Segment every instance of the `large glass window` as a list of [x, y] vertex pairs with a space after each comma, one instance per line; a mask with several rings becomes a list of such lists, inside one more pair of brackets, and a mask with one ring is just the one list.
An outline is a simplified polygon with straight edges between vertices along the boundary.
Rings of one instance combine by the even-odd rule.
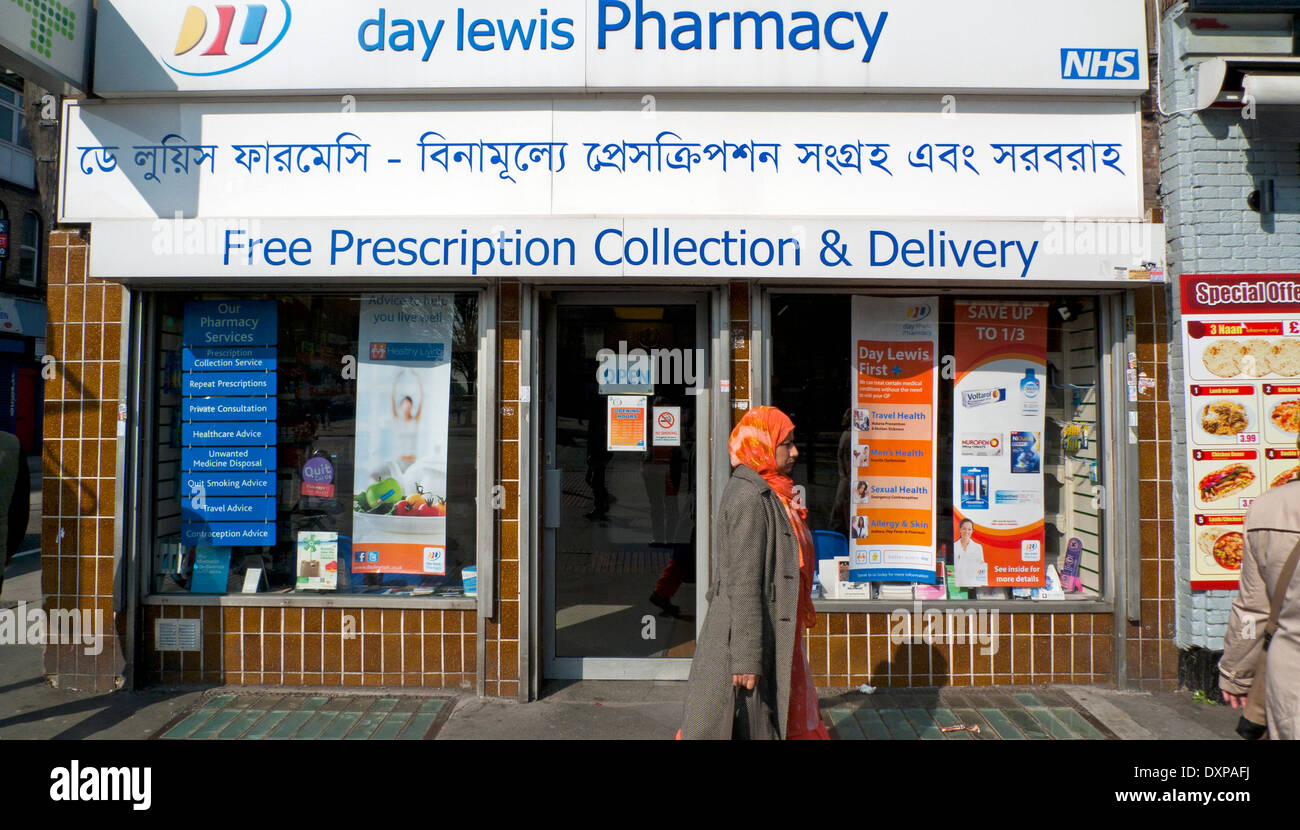
[[[800, 453], [794, 479], [803, 486], [818, 549], [821, 590], [826, 599], [1034, 599], [1047, 609], [1051, 600], [1100, 599], [1103, 549], [1102, 470], [1099, 464], [1101, 360], [1096, 298], [1084, 296], [1037, 302], [1010, 297], [858, 298], [824, 294], [771, 294], [771, 401], [793, 418]], [[910, 577], [861, 582], [865, 573], [892, 573], [864, 567], [893, 557], [899, 573], [935, 568], [931, 585]], [[927, 328], [930, 313], [937, 314], [937, 326]]]
[[373, 594], [456, 598], [474, 594], [476, 568], [478, 294], [477, 293], [322, 295], [162, 295], [157, 301], [156, 467], [152, 591], [156, 594], [192, 593]]

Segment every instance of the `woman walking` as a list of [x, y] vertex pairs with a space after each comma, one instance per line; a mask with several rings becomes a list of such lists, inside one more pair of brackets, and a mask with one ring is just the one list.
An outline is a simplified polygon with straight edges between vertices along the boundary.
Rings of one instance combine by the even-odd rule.
[[793, 439], [794, 425], [784, 413], [772, 407], [759, 407], [748, 412], [732, 432], [729, 445], [732, 474], [723, 496], [720, 514], [720, 547], [707, 597], [711, 603], [699, 637], [690, 678], [681, 737], [688, 739], [827, 739], [803, 645], [803, 632], [816, 622], [810, 595], [816, 563], [812, 535], [806, 523], [806, 509], [796, 502], [791, 473], [798, 455]]

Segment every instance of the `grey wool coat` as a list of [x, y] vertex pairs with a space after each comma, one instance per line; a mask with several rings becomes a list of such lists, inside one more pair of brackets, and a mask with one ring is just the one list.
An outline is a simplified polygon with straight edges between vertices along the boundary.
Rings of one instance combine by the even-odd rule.
[[722, 498], [719, 520], [719, 547], [714, 562], [712, 582], [706, 596], [710, 604], [697, 643], [690, 676], [682, 730], [682, 739], [731, 739], [735, 697], [732, 674], [756, 674], [758, 678], [754, 693], [741, 695], [747, 705], [752, 737], [782, 739], [786, 737], [799, 586], [798, 542], [780, 499], [761, 476], [743, 464], [734, 468]]

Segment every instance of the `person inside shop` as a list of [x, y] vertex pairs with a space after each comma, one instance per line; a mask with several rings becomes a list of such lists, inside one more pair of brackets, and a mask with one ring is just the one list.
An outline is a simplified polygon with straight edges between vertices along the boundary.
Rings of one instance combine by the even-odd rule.
[[984, 559], [982, 546], [973, 540], [974, 525], [972, 519], [964, 518], [959, 522], [959, 538], [953, 547], [954, 565], [956, 584], [960, 587], [986, 587], [988, 583], [987, 566]]
[[850, 429], [852, 409], [846, 409], [841, 420], [841, 430], [836, 452], [838, 477], [835, 495], [830, 508], [829, 529], [844, 534], [847, 539], [849, 529], [849, 516], [850, 486], [854, 461], [857, 461], [857, 452], [852, 449], [852, 433]]
[[721, 501], [719, 547], [709, 609], [700, 633], [690, 675], [680, 739], [828, 739], [803, 644], [803, 633], [816, 623], [811, 593], [816, 563], [812, 533], [807, 524], [807, 510], [798, 504], [791, 475], [798, 455], [794, 442], [794, 425], [781, 410], [763, 405], [747, 412], [730, 435], [729, 450], [732, 472]]

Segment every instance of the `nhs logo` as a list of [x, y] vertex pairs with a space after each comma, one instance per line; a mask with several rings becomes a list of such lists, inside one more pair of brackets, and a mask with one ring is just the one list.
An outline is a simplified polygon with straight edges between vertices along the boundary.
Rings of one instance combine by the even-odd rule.
[[1135, 49], [1094, 49], [1062, 48], [1061, 54], [1062, 78], [1068, 80], [1106, 79], [1127, 80], [1135, 80], [1139, 78], [1139, 52]]

